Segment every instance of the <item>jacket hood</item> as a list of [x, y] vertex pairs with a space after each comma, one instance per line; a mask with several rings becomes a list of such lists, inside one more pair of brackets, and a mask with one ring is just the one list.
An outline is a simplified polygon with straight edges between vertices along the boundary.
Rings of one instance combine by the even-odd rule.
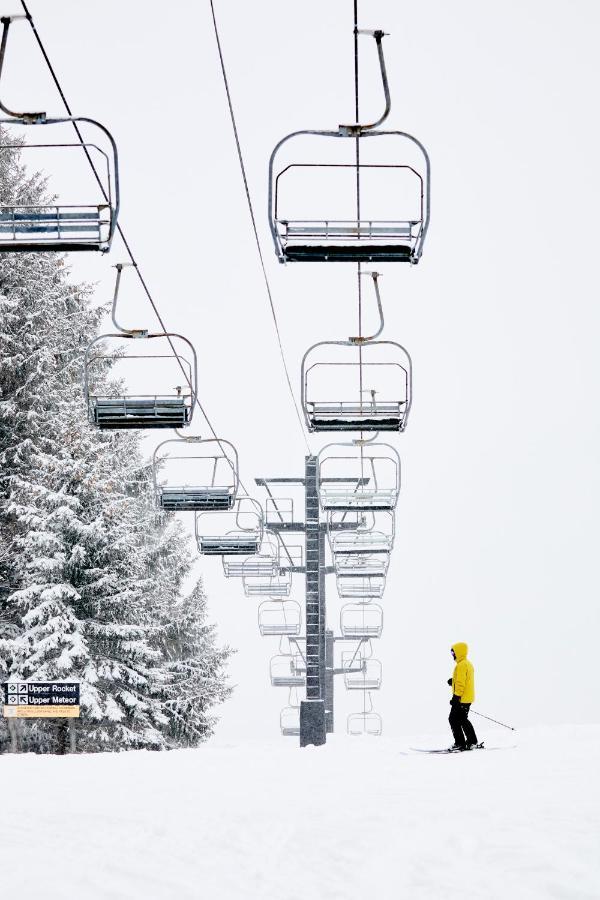
[[459, 662], [467, 657], [468, 651], [468, 645], [463, 642], [458, 642], [453, 644], [451, 649], [454, 651], [456, 657], [456, 661]]

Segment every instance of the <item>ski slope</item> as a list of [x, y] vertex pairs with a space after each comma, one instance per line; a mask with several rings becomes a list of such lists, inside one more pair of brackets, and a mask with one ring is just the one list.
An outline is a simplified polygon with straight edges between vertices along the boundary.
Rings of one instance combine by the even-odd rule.
[[[270, 743], [224, 744], [215, 741], [198, 750], [167, 753], [138, 752], [66, 757], [4, 755], [1, 760], [0, 849], [2, 897], [35, 900], [115, 898], [131, 900], [353, 900], [357, 898], [436, 900], [453, 897], [493, 900], [544, 898], [600, 898], [600, 778], [600, 725], [521, 731], [516, 749], [441, 756], [409, 753], [409, 746], [439, 746], [447, 736], [411, 737], [398, 742], [387, 739], [333, 737], [325, 748], [300, 750], [293, 739]], [[496, 729], [479, 735], [495, 746], [511, 744], [513, 735]]]

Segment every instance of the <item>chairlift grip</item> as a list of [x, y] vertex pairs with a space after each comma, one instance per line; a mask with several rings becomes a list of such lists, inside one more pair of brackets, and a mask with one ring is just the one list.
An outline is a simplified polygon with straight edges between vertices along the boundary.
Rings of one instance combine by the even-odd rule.
[[122, 273], [123, 268], [128, 266], [138, 268], [135, 262], [117, 263], [114, 267], [117, 271], [111, 314], [111, 318], [114, 325], [119, 331], [131, 336], [133, 338], [143, 338], [148, 337], [148, 329], [132, 329], [124, 328], [116, 319], [116, 309], [119, 292]]
[[381, 297], [377, 279], [380, 277], [380, 273], [374, 271], [370, 272], [363, 272], [359, 271], [358, 274], [358, 279], [363, 275], [370, 274], [373, 280], [377, 304], [380, 320], [380, 324], [378, 329], [373, 335], [365, 337], [357, 336], [350, 336], [349, 341], [355, 344], [363, 344], [375, 340], [382, 332], [385, 325]]
[[[12, 21], [29, 18], [23, 14], [9, 16], [4, 16], [0, 18], [3, 28], [2, 38], [0, 44], [0, 77], [1, 77], [5, 56], [9, 28]], [[3, 104], [0, 99], [0, 108], [3, 112], [12, 117], [25, 119], [34, 123], [44, 122], [47, 114], [43, 111], [27, 113], [18, 113], [13, 111]]]
[[383, 50], [382, 41], [386, 33], [381, 30], [370, 31], [357, 29], [355, 34], [364, 34], [372, 36], [376, 41], [384, 94], [385, 100], [385, 108], [383, 114], [374, 122], [370, 124], [364, 125], [357, 123], [350, 125], [339, 125], [339, 132], [347, 136], [360, 136], [363, 132], [377, 128], [380, 125], [387, 119], [391, 110], [391, 98], [388, 81]]

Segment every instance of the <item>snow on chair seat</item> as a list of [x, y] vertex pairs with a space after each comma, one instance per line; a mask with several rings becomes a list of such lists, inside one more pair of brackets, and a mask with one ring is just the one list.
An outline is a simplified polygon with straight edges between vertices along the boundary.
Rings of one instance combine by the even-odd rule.
[[350, 603], [342, 606], [340, 613], [340, 631], [342, 636], [359, 639], [380, 638], [383, 630], [383, 608], [377, 604], [371, 603]]
[[269, 600], [261, 603], [258, 610], [258, 623], [261, 636], [299, 636], [301, 632], [302, 620], [301, 606], [295, 601], [283, 601]]
[[101, 429], [113, 429], [180, 428], [188, 425], [191, 417], [191, 399], [189, 395], [160, 396], [125, 396], [117, 398], [91, 395], [89, 399], [90, 411], [93, 423]]
[[210, 486], [201, 486], [197, 487], [183, 486], [178, 487], [170, 485], [158, 487], [158, 501], [161, 508], [167, 511], [190, 511], [213, 510], [222, 510], [231, 508], [232, 495], [230, 489]]
[[201, 554], [206, 555], [222, 555], [226, 554], [237, 555], [245, 555], [257, 552], [260, 544], [259, 538], [242, 532], [232, 532], [226, 535], [208, 536], [203, 536], [198, 539], [198, 548]]
[[283, 687], [289, 687], [304, 686], [306, 681], [306, 665], [302, 656], [298, 654], [292, 655], [278, 655], [273, 657], [270, 661], [270, 677], [272, 686]]

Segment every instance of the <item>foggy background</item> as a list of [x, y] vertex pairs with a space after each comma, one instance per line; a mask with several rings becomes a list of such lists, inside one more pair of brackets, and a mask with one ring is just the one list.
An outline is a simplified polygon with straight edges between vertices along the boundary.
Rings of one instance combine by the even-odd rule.
[[[426, 145], [432, 160], [432, 222], [419, 266], [379, 265], [386, 326], [383, 337], [406, 345], [414, 362], [414, 401], [406, 434], [390, 437], [402, 456], [403, 486], [396, 519], [397, 537], [384, 596], [385, 628], [374, 649], [383, 663], [383, 688], [374, 698], [387, 735], [442, 728], [448, 711], [451, 642], [468, 641], [477, 676], [476, 709], [514, 725], [598, 721], [598, 531], [599, 483], [597, 242], [598, 158], [598, 5], [590, 0], [475, 2], [361, 0], [360, 27], [382, 29], [393, 107], [385, 127], [410, 131]], [[250, 491], [255, 477], [302, 475], [305, 447], [284, 377], [243, 191], [207, 2], [30, 2], [32, 13], [75, 114], [97, 118], [114, 133], [120, 152], [123, 226], [170, 330], [184, 332], [198, 349], [201, 399], [219, 435], [233, 441], [240, 454], [242, 479]], [[215, 0], [222, 43], [254, 205], [288, 362], [298, 397], [300, 358], [311, 343], [357, 333], [354, 264], [279, 265], [274, 255], [266, 217], [267, 162], [274, 144], [299, 127], [332, 129], [353, 119], [352, 0], [245, 3]], [[221, 640], [238, 649], [229, 668], [237, 691], [221, 711], [218, 738], [277, 736], [279, 709], [287, 703], [287, 690], [269, 687], [268, 662], [278, 644], [257, 634], [255, 599], [244, 597], [240, 581], [223, 579], [220, 559], [198, 561]], [[27, 23], [12, 25], [0, 96], [9, 107], [63, 112]], [[126, 257], [116, 238], [110, 256], [72, 255], [73, 277], [96, 282], [99, 302], [112, 296], [115, 263]], [[381, 113], [382, 99], [374, 41], [361, 39], [361, 120], [370, 121]], [[123, 276], [121, 319], [135, 327], [156, 326], [133, 275]], [[361, 695], [348, 696], [337, 679], [337, 728], [343, 730], [345, 713], [360, 708]], [[339, 602], [330, 576], [331, 622], [336, 628]], [[365, 331], [376, 316], [367, 285]], [[292, 598], [302, 601], [303, 578], [296, 575]], [[314, 453], [331, 438], [311, 436]], [[147, 439], [148, 454], [166, 434]], [[193, 433], [209, 433], [199, 416]]]

